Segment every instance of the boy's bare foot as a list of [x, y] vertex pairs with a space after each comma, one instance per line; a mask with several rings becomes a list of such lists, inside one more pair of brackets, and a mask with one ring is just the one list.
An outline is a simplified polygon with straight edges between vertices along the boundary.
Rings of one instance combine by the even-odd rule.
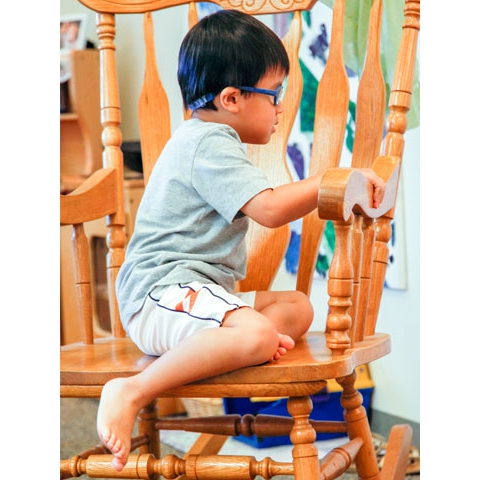
[[278, 333], [279, 341], [279, 345], [276, 353], [273, 355], [272, 360], [277, 360], [282, 356], [289, 350], [293, 349], [295, 345], [294, 341], [290, 336], [283, 334]]
[[130, 446], [131, 436], [138, 409], [132, 398], [131, 393], [132, 389], [127, 389], [127, 379], [118, 378], [110, 381], [103, 388], [97, 415], [97, 432], [101, 440], [114, 456], [113, 465], [117, 471], [121, 471], [125, 467], [130, 450]]

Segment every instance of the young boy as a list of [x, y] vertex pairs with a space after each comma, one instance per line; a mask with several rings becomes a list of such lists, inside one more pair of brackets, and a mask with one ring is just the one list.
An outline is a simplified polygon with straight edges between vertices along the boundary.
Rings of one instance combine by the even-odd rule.
[[[245, 237], [249, 218], [264, 226], [274, 228], [301, 218], [316, 208], [319, 178], [315, 177], [273, 188], [262, 171], [251, 164], [245, 154], [244, 143], [266, 144], [275, 130], [279, 115], [283, 110], [281, 100], [282, 85], [289, 72], [288, 56], [279, 38], [261, 22], [251, 16], [234, 11], [220, 11], [201, 20], [186, 36], [180, 48], [178, 78], [185, 106], [193, 111], [192, 118], [181, 125], [167, 144], [153, 170], [137, 213], [135, 229], [127, 249], [125, 261], [118, 275], [117, 289], [122, 322], [131, 339], [147, 354], [158, 356], [154, 363], [134, 377], [113, 379], [104, 386], [98, 412], [97, 425], [99, 437], [114, 455], [114, 468], [122, 471], [130, 451], [130, 438], [137, 413], [145, 405], [171, 388], [244, 367], [274, 361], [294, 347], [296, 340], [308, 330], [313, 319], [313, 310], [308, 297], [297, 291], [266, 291], [235, 293], [236, 281], [245, 277], [246, 263]], [[384, 183], [370, 169], [365, 172], [375, 187], [373, 205], [377, 208], [384, 194]]]

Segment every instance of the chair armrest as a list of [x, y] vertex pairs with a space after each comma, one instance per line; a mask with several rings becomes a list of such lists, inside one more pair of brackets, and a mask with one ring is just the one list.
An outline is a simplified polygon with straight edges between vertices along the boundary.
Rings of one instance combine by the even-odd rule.
[[353, 212], [371, 218], [376, 218], [380, 217], [392, 209], [395, 205], [400, 169], [400, 163], [398, 157], [381, 156], [374, 161], [372, 168], [386, 183], [384, 198], [379, 208], [372, 208], [373, 187], [361, 169], [340, 167], [327, 169], [321, 179], [318, 198], [318, 214], [320, 218], [327, 220], [338, 220], [347, 221]]
[[60, 225], [72, 225], [90, 221], [115, 213], [117, 208], [116, 170], [113, 168], [105, 168], [96, 171], [81, 184], [78, 188], [66, 195], [60, 195]]

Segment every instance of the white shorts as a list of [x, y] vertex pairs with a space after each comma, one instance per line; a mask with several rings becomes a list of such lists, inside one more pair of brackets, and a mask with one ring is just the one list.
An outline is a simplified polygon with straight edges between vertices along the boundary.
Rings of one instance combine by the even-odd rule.
[[192, 283], [157, 287], [149, 293], [142, 309], [132, 317], [127, 326], [128, 334], [134, 343], [146, 354], [159, 356], [174, 347], [183, 339], [202, 329], [220, 327], [227, 312], [243, 307], [254, 307], [256, 292], [239, 292], [235, 294], [230, 294], [221, 286], [214, 284], [203, 284], [199, 282], [190, 282]]

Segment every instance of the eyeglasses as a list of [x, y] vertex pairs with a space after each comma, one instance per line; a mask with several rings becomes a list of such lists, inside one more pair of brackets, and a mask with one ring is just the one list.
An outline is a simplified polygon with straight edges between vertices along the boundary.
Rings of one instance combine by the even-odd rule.
[[[233, 87], [241, 90], [273, 96], [273, 103], [276, 107], [283, 99], [284, 90], [283, 85], [281, 85], [274, 90], [267, 89], [263, 89], [254, 87], [243, 86], [239, 86]], [[193, 111], [198, 109], [204, 107], [207, 103], [215, 98], [216, 94], [210, 93], [196, 100], [187, 106], [188, 108]]]
[[283, 85], [280, 85], [276, 90], [264, 89], [254, 87], [242, 86], [235, 87], [241, 90], [269, 95], [274, 97], [274, 105], [276, 106], [282, 101], [284, 92], [283, 89]]

